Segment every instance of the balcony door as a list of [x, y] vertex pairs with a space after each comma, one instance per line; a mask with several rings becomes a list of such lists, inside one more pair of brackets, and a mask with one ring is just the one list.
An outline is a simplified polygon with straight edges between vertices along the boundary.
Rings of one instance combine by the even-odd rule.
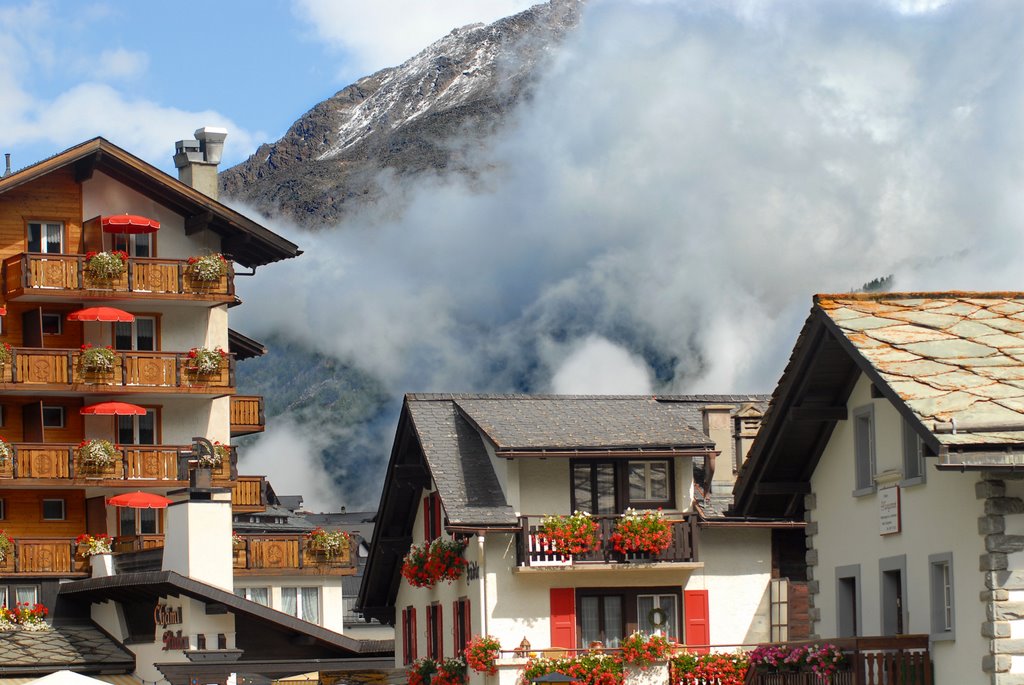
[[115, 350], [136, 351], [153, 351], [157, 350], [156, 341], [156, 318], [152, 316], [145, 316], [137, 315], [133, 322], [119, 322], [114, 324], [114, 346]]
[[587, 512], [597, 515], [613, 515], [620, 512], [615, 464], [609, 461], [574, 461], [571, 466], [573, 479], [573, 509]]
[[146, 414], [137, 416], [117, 416], [117, 440], [120, 445], [157, 445], [157, 418], [155, 409], [147, 409]]
[[23, 312], [22, 317], [22, 342], [23, 346], [33, 348], [43, 348], [43, 311], [39, 307]]
[[22, 406], [23, 440], [29, 443], [40, 443], [44, 442], [43, 418], [43, 405], [41, 401], [28, 403]]

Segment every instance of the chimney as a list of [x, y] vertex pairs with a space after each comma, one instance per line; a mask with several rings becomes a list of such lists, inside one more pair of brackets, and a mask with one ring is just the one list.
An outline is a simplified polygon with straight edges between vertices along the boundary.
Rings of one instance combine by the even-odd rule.
[[232, 526], [231, 490], [227, 488], [202, 488], [201, 478], [196, 480], [200, 486], [171, 492], [169, 496], [175, 500], [166, 510], [166, 526], [162, 570], [175, 572], [198, 581], [232, 592], [233, 588]]
[[214, 199], [218, 200], [218, 166], [222, 158], [224, 142], [227, 135], [226, 128], [204, 127], [194, 131], [195, 139], [176, 141], [175, 146], [174, 164], [178, 170], [178, 179]]
[[711, 485], [714, 493], [726, 494], [731, 492], [735, 476], [732, 470], [732, 428], [730, 418], [734, 406], [730, 404], [708, 404], [703, 407], [703, 430], [715, 444], [714, 449], [720, 454], [714, 460], [714, 466], [707, 471], [713, 470], [713, 480], [705, 485]]
[[10, 176], [12, 172], [11, 165], [11, 153], [5, 153], [5, 157], [6, 167], [2, 177]]

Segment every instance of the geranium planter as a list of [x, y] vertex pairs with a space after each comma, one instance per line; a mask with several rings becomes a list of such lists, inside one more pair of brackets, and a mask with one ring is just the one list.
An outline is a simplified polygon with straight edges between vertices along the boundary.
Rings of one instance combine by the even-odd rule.
[[106, 553], [102, 554], [95, 554], [90, 556], [91, 575], [95, 578], [102, 577], [108, 577], [114, 575], [113, 556], [111, 553]]

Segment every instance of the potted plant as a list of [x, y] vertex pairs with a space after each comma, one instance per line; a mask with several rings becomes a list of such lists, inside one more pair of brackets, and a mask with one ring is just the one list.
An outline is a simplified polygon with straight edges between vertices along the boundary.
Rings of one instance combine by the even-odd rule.
[[11, 462], [13, 457], [13, 449], [10, 443], [5, 440], [4, 438], [0, 437], [0, 466], [5, 466]]
[[111, 538], [105, 534], [101, 534], [96, 537], [86, 533], [80, 535], [76, 538], [76, 542], [79, 547], [79, 554], [84, 557], [111, 553]]
[[436, 664], [436, 671], [430, 685], [462, 685], [466, 682], [467, 670], [466, 661], [461, 657], [455, 657], [442, 660]]
[[423, 657], [414, 661], [409, 667], [407, 674], [407, 679], [408, 685], [427, 685], [431, 682], [431, 678], [437, 671], [437, 663], [432, 659], [428, 657]]
[[0, 565], [3, 565], [9, 559], [10, 559], [14, 551], [15, 545], [14, 539], [4, 530], [0, 530]]
[[95, 347], [91, 344], [87, 343], [81, 346], [81, 350], [79, 356], [79, 363], [82, 373], [105, 374], [113, 371], [117, 359], [116, 354], [111, 346], [101, 347]]
[[718, 685], [744, 685], [749, 667], [746, 654], [740, 651], [729, 653], [720, 652], [703, 655], [684, 651], [673, 656], [670, 661], [670, 685], [701, 685], [705, 683], [714, 683]]
[[49, 609], [40, 603], [33, 604], [25, 602], [15, 604], [12, 609], [6, 606], [0, 606], [0, 630], [21, 630], [37, 632], [47, 630], [51, 627], [45, 621]]
[[337, 558], [345, 559], [349, 556], [350, 542], [350, 535], [344, 531], [329, 531], [319, 526], [305, 534], [309, 549], [322, 553], [328, 561]]
[[113, 251], [87, 252], [85, 256], [85, 273], [94, 280], [109, 281], [117, 279], [124, 273], [128, 260], [128, 254], [120, 250]]
[[237, 550], [244, 548], [245, 544], [245, 538], [236, 531], [232, 531], [232, 544], [233, 548]]
[[9, 343], [4, 342], [0, 347], [0, 373], [11, 362], [12, 356], [12, 349]]
[[599, 529], [598, 523], [592, 519], [589, 513], [576, 510], [571, 516], [545, 516], [542, 520], [537, 535], [542, 542], [550, 544], [552, 552], [574, 555], [583, 554], [600, 548]]
[[467, 563], [462, 554], [466, 546], [465, 542], [438, 538], [432, 542], [412, 546], [403, 560], [402, 575], [414, 587], [432, 587], [442, 580], [449, 583], [456, 581], [461, 577]]
[[653, 662], [666, 660], [672, 646], [665, 636], [657, 635], [647, 636], [640, 632], [635, 632], [623, 639], [620, 644], [622, 658], [624, 663], [644, 669], [650, 666]]
[[221, 278], [227, 274], [229, 269], [229, 264], [227, 260], [222, 254], [216, 253], [208, 255], [188, 257], [186, 271], [192, 283], [200, 287], [212, 285], [219, 282]]
[[121, 456], [120, 453], [110, 441], [103, 439], [82, 440], [76, 451], [80, 467], [89, 472], [100, 472], [112, 467]]
[[229, 459], [230, 455], [229, 448], [218, 441], [214, 441], [212, 454], [201, 454], [198, 459], [198, 467], [202, 469], [216, 469], [221, 467], [223, 463]]
[[215, 348], [197, 347], [191, 348], [188, 353], [188, 360], [186, 364], [186, 369], [199, 375], [211, 375], [218, 372], [229, 355], [219, 346]]
[[672, 542], [671, 524], [665, 520], [660, 509], [640, 512], [630, 507], [618, 521], [610, 538], [614, 550], [627, 556], [638, 554], [656, 556], [668, 548]]
[[489, 636], [477, 636], [470, 641], [464, 651], [465, 659], [468, 667], [479, 673], [490, 675], [495, 675], [497, 671], [496, 662], [500, 654], [500, 643], [495, 637]]

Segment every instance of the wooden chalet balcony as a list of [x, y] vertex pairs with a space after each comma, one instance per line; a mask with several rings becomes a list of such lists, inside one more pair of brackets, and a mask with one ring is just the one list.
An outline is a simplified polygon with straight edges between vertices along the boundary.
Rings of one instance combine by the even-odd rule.
[[266, 484], [264, 476], [238, 476], [232, 492], [232, 513], [245, 513], [262, 511], [266, 510]]
[[207, 282], [192, 280], [187, 269], [187, 260], [131, 257], [123, 274], [117, 279], [94, 279], [85, 271], [85, 254], [22, 253], [5, 259], [3, 263], [4, 281], [4, 292], [8, 301], [16, 300], [35, 301], [73, 297], [80, 300], [93, 299], [168, 300], [203, 303], [216, 302], [229, 302], [235, 299], [232, 268], [219, 281]]
[[161, 393], [215, 395], [234, 394], [235, 360], [230, 355], [219, 371], [203, 375], [191, 369], [187, 352], [161, 352], [117, 351], [113, 370], [106, 372], [84, 372], [79, 362], [81, 349], [11, 348], [11, 361], [0, 369], [0, 383], [5, 385], [4, 389], [32, 393], [51, 390], [63, 392], [142, 393]]
[[231, 398], [230, 421], [232, 438], [265, 431], [264, 400], [262, 396], [244, 396], [236, 395]]
[[[82, 466], [76, 454], [78, 443], [12, 443], [13, 457], [0, 465], [0, 479], [12, 479], [16, 481], [68, 481], [102, 485], [139, 487], [142, 481], [155, 481], [184, 486], [188, 480], [188, 455], [191, 449], [190, 445], [119, 445], [123, 457], [112, 466], [99, 471]], [[230, 456], [212, 475], [215, 480], [229, 481], [237, 463], [237, 453], [235, 447], [229, 447]]]
[[537, 535], [542, 516], [520, 516], [521, 528], [517, 537], [518, 563], [519, 567], [550, 567], [583, 568], [600, 564], [621, 564], [625, 566], [635, 562], [644, 567], [665, 562], [690, 563], [697, 562], [698, 530], [696, 516], [688, 516], [668, 522], [672, 525], [672, 545], [661, 554], [651, 557], [637, 555], [630, 558], [614, 550], [610, 539], [619, 516], [593, 516], [599, 526], [600, 548], [585, 554], [571, 555], [560, 552], [542, 541]]
[[282, 535], [242, 534], [243, 543], [235, 545], [234, 554], [234, 572], [236, 576], [255, 575], [356, 575], [356, 545], [350, 545], [348, 554], [338, 558], [327, 559], [322, 553], [309, 548], [307, 539], [302, 534]]
[[111, 546], [112, 553], [119, 554], [155, 549], [162, 549], [164, 546], [164, 535], [150, 534], [142, 534], [144, 535], [124, 536], [114, 536]]
[[74, 538], [15, 538], [13, 553], [6, 556], [0, 564], [0, 577], [15, 575], [32, 576], [60, 576], [65, 577], [78, 575], [87, 576], [90, 572], [88, 559], [77, 555], [78, 546]]

